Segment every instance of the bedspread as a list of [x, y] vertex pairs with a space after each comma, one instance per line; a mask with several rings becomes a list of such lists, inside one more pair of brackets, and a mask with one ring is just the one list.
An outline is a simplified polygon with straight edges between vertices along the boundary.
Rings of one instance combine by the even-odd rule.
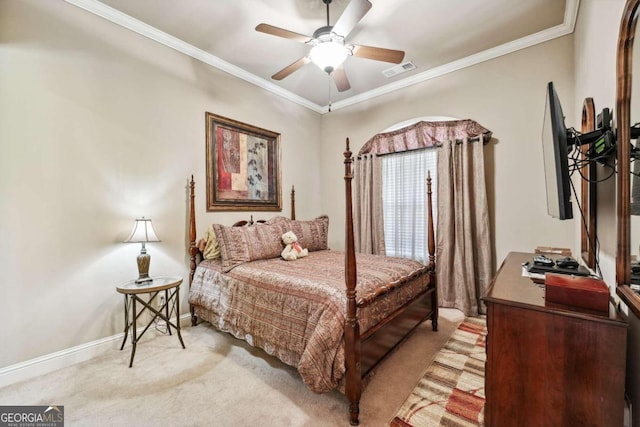
[[[344, 252], [326, 250], [311, 252], [307, 257], [292, 261], [285, 261], [279, 258], [247, 262], [221, 274], [220, 262], [214, 260], [202, 261], [196, 270], [190, 290], [189, 303], [195, 307], [196, 314], [218, 328], [263, 349], [287, 364], [296, 367], [306, 385], [313, 391], [326, 392], [336, 387], [344, 374], [344, 322], [346, 314], [346, 302], [344, 274]], [[425, 267], [417, 261], [373, 255], [357, 254], [357, 299], [373, 294], [378, 287], [403, 278]], [[424, 290], [429, 285], [429, 275], [423, 273], [376, 300], [373, 304], [358, 310], [361, 332], [365, 332]]]

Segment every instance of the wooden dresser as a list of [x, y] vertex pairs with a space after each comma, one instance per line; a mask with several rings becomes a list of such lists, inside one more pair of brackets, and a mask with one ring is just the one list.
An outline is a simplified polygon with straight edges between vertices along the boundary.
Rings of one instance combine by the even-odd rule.
[[543, 286], [535, 284], [531, 279], [522, 276], [522, 264], [533, 259], [533, 254], [512, 252], [507, 257], [496, 275], [484, 300], [487, 306], [487, 341], [485, 426], [612, 426], [619, 427], [623, 425], [625, 368], [627, 325], [617, 316], [612, 308], [609, 316], [580, 312], [559, 306], [550, 307], [545, 304]]

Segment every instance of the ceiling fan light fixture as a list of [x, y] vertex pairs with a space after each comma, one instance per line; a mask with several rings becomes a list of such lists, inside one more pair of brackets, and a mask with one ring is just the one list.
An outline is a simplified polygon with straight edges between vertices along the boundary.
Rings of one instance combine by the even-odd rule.
[[330, 74], [345, 61], [348, 55], [348, 49], [341, 43], [334, 41], [328, 41], [324, 42], [321, 42], [313, 46], [309, 54], [311, 61], [324, 71]]

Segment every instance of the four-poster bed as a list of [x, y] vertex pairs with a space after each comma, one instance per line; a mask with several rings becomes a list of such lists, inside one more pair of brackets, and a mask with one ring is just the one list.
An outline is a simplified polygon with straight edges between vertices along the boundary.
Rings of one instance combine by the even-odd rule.
[[[200, 251], [197, 244], [194, 200], [195, 184], [192, 176], [190, 184], [190, 240], [189, 253], [191, 261], [189, 302], [194, 326], [198, 317], [207, 321], [218, 329], [232, 334], [297, 368], [303, 380], [312, 391], [321, 392], [344, 386], [344, 392], [349, 401], [349, 416], [352, 426], [359, 423], [359, 402], [363, 387], [363, 380], [380, 361], [390, 353], [424, 320], [431, 319], [433, 331], [437, 330], [438, 315], [435, 270], [435, 245], [431, 202], [431, 180], [427, 180], [429, 265], [425, 265], [413, 260], [355, 253], [354, 246], [351, 185], [353, 159], [347, 138], [344, 164], [345, 172], [346, 220], [344, 252], [328, 250], [327, 243], [328, 217], [320, 217], [310, 221], [295, 220], [295, 207], [292, 189], [292, 218], [277, 217], [259, 224], [236, 227], [213, 226], [220, 245], [221, 259], [197, 263]], [[295, 261], [283, 261], [271, 242], [288, 229], [294, 230], [303, 245], [310, 248], [309, 256]]]

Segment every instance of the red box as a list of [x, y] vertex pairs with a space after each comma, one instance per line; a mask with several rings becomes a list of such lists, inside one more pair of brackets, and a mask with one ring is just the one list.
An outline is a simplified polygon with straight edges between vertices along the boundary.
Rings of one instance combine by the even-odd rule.
[[572, 306], [608, 313], [609, 309], [609, 289], [604, 281], [594, 278], [569, 275], [550, 273], [545, 274], [545, 298], [546, 302]]

